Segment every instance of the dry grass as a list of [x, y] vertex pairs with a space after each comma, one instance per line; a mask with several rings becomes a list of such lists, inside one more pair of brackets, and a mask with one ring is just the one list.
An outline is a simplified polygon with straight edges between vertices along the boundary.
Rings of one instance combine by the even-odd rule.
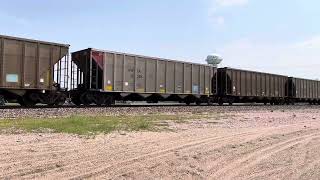
[[9, 120], [0, 120], [0, 129], [3, 132], [8, 132], [9, 129], [11, 133], [12, 132], [43, 132], [66, 133], [82, 135], [93, 135], [103, 133], [109, 133], [115, 131], [148, 131], [165, 129], [167, 125], [166, 125], [165, 121], [173, 121], [176, 123], [184, 123], [190, 120], [195, 120], [206, 119], [212, 117], [212, 115], [206, 114], [183, 114], [175, 115], [155, 114], [153, 115], [125, 116], [75, 116], [45, 119], [41, 118], [28, 118]]

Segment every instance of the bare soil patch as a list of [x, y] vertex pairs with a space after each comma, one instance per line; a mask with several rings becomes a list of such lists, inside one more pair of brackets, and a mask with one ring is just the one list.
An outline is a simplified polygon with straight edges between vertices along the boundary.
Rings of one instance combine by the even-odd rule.
[[0, 135], [0, 179], [88, 179], [152, 179], [156, 178], [169, 179], [299, 179], [318, 179], [320, 175], [320, 110], [316, 108], [300, 107], [296, 109], [283, 107], [278, 109], [260, 108], [252, 110], [234, 110], [221, 112], [212, 110], [197, 111], [196, 113], [207, 111], [207, 114], [197, 120], [187, 119], [185, 121], [161, 120], [158, 125], [167, 127], [167, 130], [160, 131], [118, 132], [86, 138], [76, 135], [60, 133], [32, 133], [4, 134]]

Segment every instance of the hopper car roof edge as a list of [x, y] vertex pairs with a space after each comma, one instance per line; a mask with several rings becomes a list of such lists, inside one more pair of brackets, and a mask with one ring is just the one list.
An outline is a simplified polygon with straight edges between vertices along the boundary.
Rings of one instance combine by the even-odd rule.
[[73, 52], [70, 54], [77, 53], [78, 53], [89, 50], [97, 51], [107, 53], [111, 53], [123, 55], [133, 56], [143, 58], [149, 58], [155, 60], [160, 60], [172, 62], [176, 62], [188, 64], [199, 65], [209, 67], [214, 67], [212, 66], [207, 64], [195, 63], [188, 61], [177, 60], [173, 59], [169, 59], [157, 57], [149, 56], [140, 55], [128, 53], [114, 51], [104, 50], [92, 48], [89, 48], [85, 49]]
[[61, 46], [69, 48], [70, 46], [69, 44], [65, 44], [50, 42], [37, 40], [33, 39], [29, 39], [17, 37], [2, 35], [0, 33], [0, 38], [9, 39], [21, 41], [23, 41], [35, 43], [47, 44], [50, 45]]
[[313, 81], [317, 81], [320, 82], [320, 80], [311, 79], [305, 78], [294, 77], [290, 76], [289, 78], [291, 78], [301, 80]]
[[220, 68], [217, 69], [221, 69], [234, 70], [235, 70], [247, 72], [260, 73], [264, 74], [273, 75], [285, 77], [290, 77], [286, 75], [284, 75], [271, 73], [263, 72], [259, 71], [249, 70], [242, 69], [229, 67], [224, 67]]

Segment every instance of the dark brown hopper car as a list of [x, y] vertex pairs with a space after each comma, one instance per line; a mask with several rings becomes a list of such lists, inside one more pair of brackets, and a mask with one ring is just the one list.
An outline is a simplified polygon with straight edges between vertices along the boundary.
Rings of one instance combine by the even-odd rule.
[[[57, 84], [62, 78], [61, 68], [62, 69], [61, 59], [66, 60], [63, 68], [67, 69], [67, 59], [63, 59], [68, 57], [69, 45], [53, 43], [41, 41], [19, 38], [0, 35], [0, 99], [6, 99], [6, 101], [18, 102], [22, 105], [33, 105], [37, 103], [52, 104], [57, 103], [64, 98], [57, 92], [62, 84]], [[66, 79], [64, 83], [65, 88], [67, 85]], [[63, 76], [67, 76], [65, 72]]]
[[72, 91], [73, 102], [76, 104], [111, 104], [116, 100], [145, 101], [151, 102], [166, 101], [178, 101], [188, 103], [194, 103], [209, 102], [211, 97], [216, 91], [215, 81], [212, 80], [217, 69], [212, 66], [190, 63], [137, 55], [115, 52], [92, 49], [88, 49], [72, 53], [72, 61], [75, 65], [72, 66]]
[[288, 95], [291, 100], [291, 103], [298, 102], [308, 102], [311, 104], [320, 104], [320, 81], [297, 78], [290, 77], [289, 80], [289, 82]]
[[286, 84], [288, 77], [286, 76], [257, 72], [237, 69], [229, 68], [218, 68], [218, 85], [219, 104], [228, 103], [230, 104], [235, 103], [257, 102], [261, 103], [282, 104], [286, 101]]

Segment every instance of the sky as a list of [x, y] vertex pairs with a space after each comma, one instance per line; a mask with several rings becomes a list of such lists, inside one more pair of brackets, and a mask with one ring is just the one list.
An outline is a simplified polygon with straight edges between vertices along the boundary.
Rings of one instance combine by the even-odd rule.
[[90, 47], [95, 48], [186, 61], [200, 63], [204, 63], [208, 54], [218, 54], [224, 59], [221, 66], [225, 66], [280, 74], [313, 79], [320, 79], [320, 25], [319, 21], [320, 13], [320, 1], [316, 0], [186, 0], [160, 0], [156, 1], [142, 0], [37, 0], [23, 1], [19, 0], [0, 0], [0, 34], [70, 44], [72, 52]]

